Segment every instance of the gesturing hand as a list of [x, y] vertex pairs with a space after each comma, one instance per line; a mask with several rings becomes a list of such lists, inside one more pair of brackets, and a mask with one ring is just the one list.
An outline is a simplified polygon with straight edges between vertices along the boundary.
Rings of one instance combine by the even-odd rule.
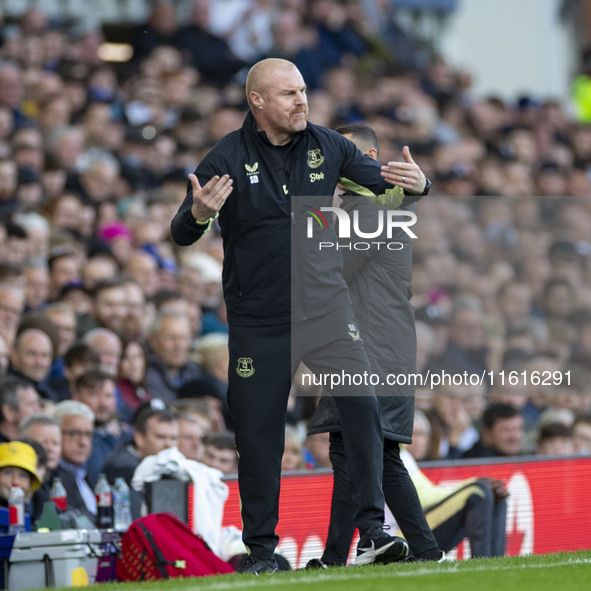
[[192, 185], [193, 199], [193, 204], [190, 211], [197, 222], [205, 222], [216, 215], [221, 208], [227, 198], [231, 194], [233, 187], [233, 181], [227, 173], [221, 177], [217, 175], [211, 178], [202, 189], [195, 174], [189, 174], [189, 179]]
[[424, 192], [426, 185], [426, 177], [419, 167], [414, 161], [412, 157], [408, 146], [404, 146], [402, 152], [404, 162], [388, 162], [387, 165], [382, 166], [382, 176], [390, 183], [401, 187], [410, 193], [421, 194]]

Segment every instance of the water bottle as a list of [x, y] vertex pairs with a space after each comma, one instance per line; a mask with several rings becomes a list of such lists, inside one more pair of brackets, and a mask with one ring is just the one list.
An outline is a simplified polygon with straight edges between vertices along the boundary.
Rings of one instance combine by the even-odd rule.
[[50, 495], [50, 501], [54, 503], [55, 506], [58, 513], [64, 513], [67, 509], [67, 494], [64, 486], [62, 482], [60, 477], [55, 477], [51, 488]]
[[114, 526], [114, 529], [118, 531], [126, 531], [129, 527], [132, 521], [131, 515], [130, 498], [130, 490], [123, 477], [117, 477], [113, 489]]
[[16, 483], [11, 486], [8, 500], [9, 512], [9, 534], [15, 534], [25, 531], [24, 493], [21, 487]]
[[98, 529], [109, 529], [113, 527], [113, 508], [111, 488], [104, 473], [101, 473], [96, 484], [94, 491], [96, 499], [97, 509], [97, 520], [96, 524]]

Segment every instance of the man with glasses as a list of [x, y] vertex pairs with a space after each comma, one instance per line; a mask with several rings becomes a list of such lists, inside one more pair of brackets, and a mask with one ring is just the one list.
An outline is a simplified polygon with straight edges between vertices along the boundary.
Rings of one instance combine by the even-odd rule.
[[55, 406], [52, 417], [60, 424], [62, 439], [61, 459], [58, 466], [51, 475], [51, 482], [57, 475], [62, 479], [67, 495], [68, 510], [77, 510], [95, 523], [97, 510], [94, 492], [87, 480], [85, 466], [91, 454], [95, 415], [93, 411], [85, 404], [77, 401], [68, 400], [60, 403]]

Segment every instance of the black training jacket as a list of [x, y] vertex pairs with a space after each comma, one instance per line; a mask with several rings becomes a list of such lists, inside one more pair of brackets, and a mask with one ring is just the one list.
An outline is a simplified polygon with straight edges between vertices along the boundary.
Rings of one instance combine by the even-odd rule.
[[[235, 187], [218, 215], [224, 245], [223, 288], [230, 324], [241, 326], [282, 324], [319, 316], [350, 303], [348, 291], [342, 276], [342, 259], [338, 250], [318, 252], [318, 239], [336, 241], [331, 216], [325, 216], [329, 226], [315, 231], [314, 240], [307, 238], [309, 212], [331, 204], [333, 192], [340, 177], [344, 177], [369, 189], [378, 196], [391, 187], [381, 176], [379, 164], [361, 153], [352, 142], [332, 130], [308, 123], [306, 130], [296, 133], [289, 146], [279, 147], [270, 144], [265, 133], [257, 131], [253, 116], [249, 112], [241, 129], [227, 135], [201, 161], [195, 172], [202, 187], [215, 175], [230, 174]], [[178, 245], [189, 245], [199, 239], [208, 227], [197, 224], [191, 214], [192, 190], [189, 182], [187, 196], [171, 223], [172, 237]], [[419, 197], [408, 197], [409, 202]]]

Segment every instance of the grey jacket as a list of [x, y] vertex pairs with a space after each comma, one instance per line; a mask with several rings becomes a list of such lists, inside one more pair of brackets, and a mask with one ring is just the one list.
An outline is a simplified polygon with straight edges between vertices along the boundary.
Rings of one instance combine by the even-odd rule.
[[[379, 248], [375, 245], [366, 250], [343, 249], [344, 261], [344, 275], [349, 288], [359, 328], [373, 372], [379, 375], [381, 384], [376, 387], [381, 415], [384, 437], [403, 443], [411, 443], [414, 408], [414, 387], [412, 383], [387, 385], [387, 374], [394, 374], [405, 379], [416, 372], [416, 338], [413, 308], [409, 301], [411, 296], [412, 259], [411, 238], [400, 228], [393, 228], [391, 238], [387, 238], [387, 223], [379, 237], [369, 239], [351, 238], [352, 242], [382, 242]], [[360, 229], [365, 232], [375, 231], [378, 226], [377, 220], [378, 210], [386, 212], [386, 208], [377, 208], [364, 197], [356, 195], [346, 195], [341, 206], [352, 218], [354, 210], [358, 212]], [[330, 431], [339, 431], [338, 412], [334, 401], [325, 390], [317, 409], [309, 424], [309, 434]], [[416, 205], [409, 205], [406, 209], [416, 213]], [[388, 249], [388, 243], [396, 250]]]

